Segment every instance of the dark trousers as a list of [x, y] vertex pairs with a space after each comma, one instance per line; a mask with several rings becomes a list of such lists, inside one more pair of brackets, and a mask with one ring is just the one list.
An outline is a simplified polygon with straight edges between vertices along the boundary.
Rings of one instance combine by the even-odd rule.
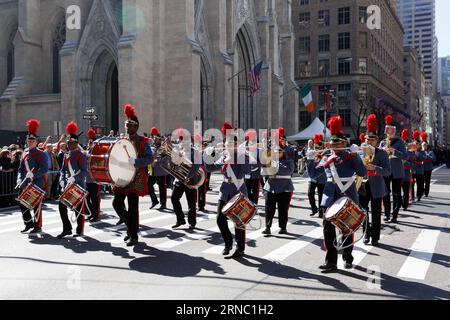
[[[320, 207], [322, 200], [324, 190], [325, 186], [324, 184], [318, 184], [315, 182], [310, 181], [312, 182], [309, 182], [308, 193], [309, 202], [311, 207], [311, 209], [314, 214], [318, 212], [318, 207]], [[315, 198], [316, 191], [317, 189], [318, 197], [318, 201], [319, 205], [317, 206]]]
[[[401, 193], [402, 191], [401, 187], [403, 179], [393, 179], [391, 175], [391, 177], [384, 177], [388, 193], [384, 198], [383, 201], [385, 209], [385, 217], [389, 219], [391, 216], [391, 192], [393, 199], [393, 210], [392, 212], [394, 217], [397, 217], [402, 206], [403, 201]], [[391, 187], [391, 182], [392, 184], [392, 190]]]
[[57, 174], [55, 178], [54, 183], [52, 185], [51, 191], [51, 195], [54, 199], [55, 198], [59, 197], [60, 193], [60, 183], [59, 185], [60, 178], [60, 174]]
[[259, 196], [260, 192], [261, 179], [259, 178], [257, 179], [249, 179], [245, 180], [247, 191], [248, 189], [248, 199], [256, 205], [258, 205]]
[[432, 175], [432, 171], [425, 171], [424, 174], [424, 193], [426, 197], [428, 197], [430, 192], [431, 179]]
[[[127, 235], [133, 240], [138, 240], [139, 222], [139, 196], [134, 193], [127, 195], [116, 193], [113, 202], [113, 206], [116, 212], [119, 216], [121, 220], [125, 221], [127, 228]], [[125, 198], [128, 198], [128, 210], [126, 209], [125, 204]]]
[[159, 176], [161, 177], [150, 176], [148, 179], [148, 184], [149, 194], [151, 198], [151, 200], [153, 204], [158, 203], [158, 200], [155, 191], [154, 185], [157, 184], [159, 189], [160, 197], [160, 202], [162, 206], [166, 206], [167, 202], [167, 176]]
[[100, 185], [93, 183], [88, 183], [87, 185], [87, 189], [88, 193], [87, 202], [89, 210], [89, 214], [95, 219], [99, 219], [100, 217]]
[[[323, 224], [324, 228], [324, 241], [327, 252], [326, 255], [326, 264], [337, 265], [338, 252], [335, 246], [336, 234], [336, 229], [334, 225], [330, 222], [325, 219]], [[353, 236], [348, 236], [350, 237], [345, 237], [344, 246], [348, 247], [343, 250], [343, 258], [345, 262], [352, 263], [354, 259], [352, 255], [353, 247]], [[324, 208], [324, 212], [326, 212], [327, 208]]]
[[197, 194], [198, 192], [198, 205], [199, 209], [204, 210], [206, 205], [206, 204], [207, 184], [205, 180], [205, 183], [201, 186], [199, 188]]
[[33, 209], [34, 216], [32, 216], [30, 210], [24, 206], [20, 204], [20, 210], [21, 210], [25, 226], [34, 228], [38, 229], [42, 229], [42, 206], [37, 205], [37, 207]]
[[210, 188], [211, 172], [207, 172], [206, 185], [207, 190], [211, 189]]
[[266, 227], [271, 228], [275, 214], [275, 212], [278, 205], [278, 209], [279, 225], [280, 229], [286, 229], [288, 221], [288, 213], [292, 196], [292, 193], [287, 192], [283, 193], [277, 193], [279, 194], [271, 193], [266, 193]]
[[177, 222], [185, 222], [185, 217], [180, 200], [185, 193], [188, 204], [189, 209], [188, 214], [188, 223], [192, 226], [196, 226], [196, 190], [190, 189], [183, 184], [176, 182], [171, 198], [172, 205], [175, 213], [177, 217]]
[[403, 181], [402, 185], [403, 193], [403, 207], [405, 210], [408, 209], [409, 205], [410, 195], [410, 191], [411, 183], [409, 182]]
[[[72, 232], [72, 224], [69, 218], [68, 213], [68, 207], [60, 202], [59, 205], [59, 209], [60, 215], [63, 225], [63, 231], [66, 232]], [[76, 233], [80, 235], [84, 233], [85, 213], [85, 208], [84, 203], [77, 208], [74, 214], [77, 216], [77, 226]]]
[[[217, 224], [220, 230], [223, 239], [227, 248], [232, 248], [233, 242], [233, 238], [228, 226], [228, 221], [227, 217], [223, 214], [222, 209], [227, 203], [223, 201], [219, 201], [218, 205], [217, 220]], [[237, 245], [238, 251], [245, 251], [246, 233], [245, 229], [235, 228], [235, 234]]]
[[[419, 201], [423, 197], [424, 187], [424, 175], [421, 175], [413, 174], [413, 177], [414, 181], [412, 187], [412, 192], [413, 198], [415, 198], [417, 197]], [[417, 195], [415, 192], [415, 187], [417, 184]]]
[[[367, 211], [367, 218], [364, 224], [364, 231], [366, 235], [366, 240], [378, 241], [380, 240], [381, 226], [381, 220], [382, 202], [383, 198], [373, 199], [369, 183], [366, 183], [365, 187], [366, 191], [366, 195], [364, 197], [360, 197], [360, 206]], [[369, 201], [371, 205], [370, 216], [369, 215], [368, 205]]]

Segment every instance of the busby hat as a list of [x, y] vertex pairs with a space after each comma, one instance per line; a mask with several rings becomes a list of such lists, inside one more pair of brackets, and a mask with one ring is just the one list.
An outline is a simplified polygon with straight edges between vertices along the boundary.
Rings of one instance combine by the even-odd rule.
[[365, 143], [366, 135], [365, 133], [361, 133], [359, 137], [359, 139], [361, 143]]
[[126, 124], [132, 124], [138, 126], [139, 126], [139, 121], [137, 117], [136, 111], [134, 106], [130, 104], [125, 104], [124, 107], [124, 111], [125, 115], [127, 118]]
[[377, 130], [378, 125], [377, 124], [377, 118], [375, 114], [372, 114], [367, 117], [367, 121], [366, 125], [367, 127], [367, 131], [366, 138], [373, 139], [378, 139]]
[[160, 134], [157, 128], [155, 127], [154, 126], [151, 130], [151, 135], [156, 137], [160, 136]]
[[314, 137], [314, 142], [315, 146], [321, 147], [323, 146], [324, 138], [322, 134], [316, 134]]
[[73, 121], [71, 121], [66, 127], [66, 132], [68, 133], [69, 137], [68, 142], [79, 142], [79, 136], [81, 136], [77, 134], [78, 130], [78, 128], [77, 124]]
[[422, 132], [421, 135], [422, 142], [427, 143], [428, 143], [428, 134], [426, 132]]
[[91, 127], [88, 132], [88, 137], [90, 141], [94, 141], [96, 138], [96, 133]]
[[408, 129], [404, 129], [401, 134], [401, 136], [402, 140], [406, 142], [409, 141], [409, 131]]
[[413, 133], [413, 141], [414, 139], [417, 143], [421, 143], [421, 132], [417, 130], [416, 129]]
[[334, 116], [329, 120], [328, 124], [328, 128], [329, 128], [331, 133], [331, 137], [330, 141], [333, 143], [341, 143], [346, 141], [346, 139], [342, 131], [343, 125], [342, 118], [339, 116]]
[[27, 139], [30, 140], [37, 140], [38, 138], [37, 132], [40, 127], [40, 123], [38, 120], [34, 119], [30, 119], [27, 123], [28, 131]]
[[396, 127], [392, 125], [393, 123], [393, 118], [391, 115], [387, 115], [385, 118], [385, 123], [386, 125], [385, 130], [385, 134], [391, 136], [389, 137], [394, 137], [396, 134]]

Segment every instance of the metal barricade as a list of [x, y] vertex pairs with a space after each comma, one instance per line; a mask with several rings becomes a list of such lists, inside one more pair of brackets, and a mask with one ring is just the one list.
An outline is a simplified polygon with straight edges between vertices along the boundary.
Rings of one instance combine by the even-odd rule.
[[18, 195], [17, 191], [15, 189], [17, 181], [17, 174], [18, 174], [17, 170], [10, 170], [8, 171], [0, 171], [0, 207], [10, 206], [15, 204], [15, 200]]

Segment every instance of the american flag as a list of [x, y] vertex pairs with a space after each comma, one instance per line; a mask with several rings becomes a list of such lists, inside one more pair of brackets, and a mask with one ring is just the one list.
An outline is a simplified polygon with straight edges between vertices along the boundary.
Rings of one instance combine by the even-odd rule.
[[249, 76], [250, 92], [250, 96], [254, 97], [260, 88], [260, 83], [262, 72], [263, 61], [259, 62], [254, 68], [254, 69], [249, 71]]

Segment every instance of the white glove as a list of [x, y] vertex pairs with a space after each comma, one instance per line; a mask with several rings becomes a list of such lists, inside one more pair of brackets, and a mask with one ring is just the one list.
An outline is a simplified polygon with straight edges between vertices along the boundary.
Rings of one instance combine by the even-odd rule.
[[316, 155], [316, 152], [313, 150], [308, 150], [308, 152], [306, 154], [307, 160], [314, 160]]
[[74, 184], [75, 182], [75, 178], [74, 177], [70, 177], [69, 179], [68, 177], [68, 184]]
[[360, 147], [354, 144], [350, 147], [350, 152], [353, 153], [358, 153], [360, 151]]
[[29, 172], [28, 172], [25, 178], [28, 179], [33, 180], [34, 176], [34, 175], [31, 171]]
[[213, 155], [215, 149], [213, 148], [215, 147], [209, 147], [205, 149], [205, 154], [208, 156], [212, 156], [212, 153]]
[[277, 160], [272, 160], [271, 163], [271, 167], [277, 169], [279, 168], [279, 161]]
[[63, 190], [64, 189], [65, 185], [64, 181], [62, 180], [60, 180], [60, 186]]
[[134, 166], [135, 165], [136, 159], [132, 157], [130, 157], [128, 161], [130, 165]]

